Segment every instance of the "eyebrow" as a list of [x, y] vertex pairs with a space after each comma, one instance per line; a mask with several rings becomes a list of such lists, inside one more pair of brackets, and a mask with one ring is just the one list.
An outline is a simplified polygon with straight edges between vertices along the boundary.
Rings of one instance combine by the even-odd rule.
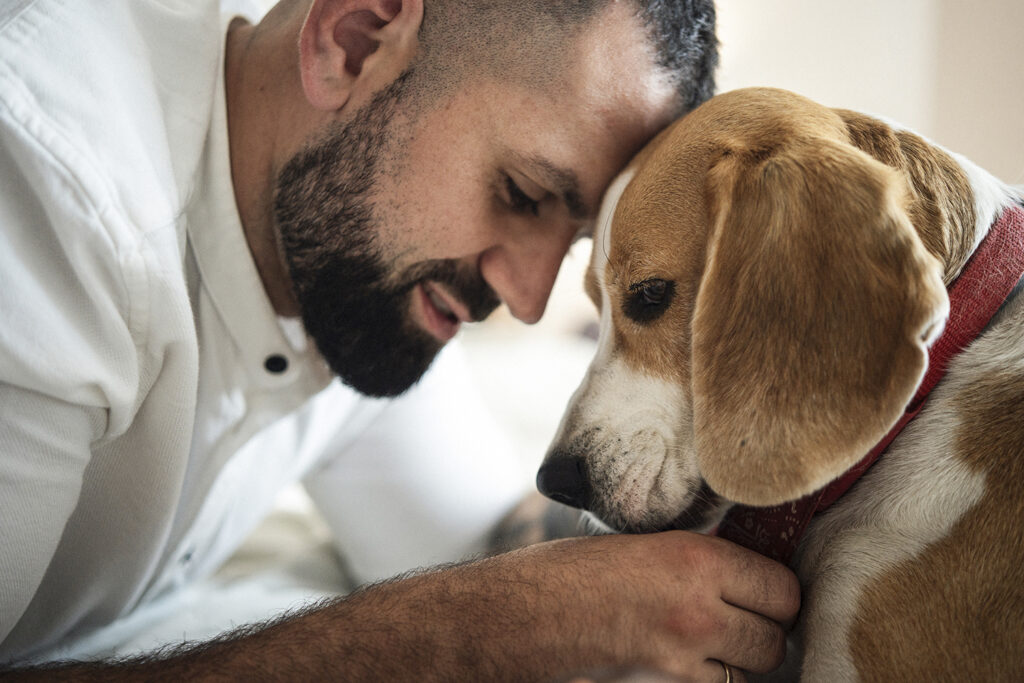
[[538, 171], [553, 186], [555, 193], [566, 205], [572, 218], [579, 220], [586, 220], [594, 217], [590, 208], [582, 198], [578, 177], [573, 170], [561, 167], [542, 157], [529, 157], [524, 160]]

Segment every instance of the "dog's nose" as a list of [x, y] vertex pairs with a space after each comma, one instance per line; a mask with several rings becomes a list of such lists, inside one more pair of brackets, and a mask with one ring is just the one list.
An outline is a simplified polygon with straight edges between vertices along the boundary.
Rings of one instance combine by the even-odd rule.
[[550, 455], [538, 471], [536, 483], [539, 491], [546, 496], [558, 502], [581, 509], [586, 509], [590, 498], [590, 489], [583, 460], [577, 457], [555, 454]]

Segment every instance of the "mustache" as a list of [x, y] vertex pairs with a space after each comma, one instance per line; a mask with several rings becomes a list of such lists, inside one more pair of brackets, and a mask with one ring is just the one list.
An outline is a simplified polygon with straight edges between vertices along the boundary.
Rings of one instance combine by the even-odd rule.
[[428, 280], [443, 284], [466, 305], [473, 321], [482, 321], [487, 317], [501, 304], [501, 300], [477, 269], [450, 259], [440, 259], [423, 262], [412, 266], [403, 275], [401, 293], [411, 291], [416, 285]]

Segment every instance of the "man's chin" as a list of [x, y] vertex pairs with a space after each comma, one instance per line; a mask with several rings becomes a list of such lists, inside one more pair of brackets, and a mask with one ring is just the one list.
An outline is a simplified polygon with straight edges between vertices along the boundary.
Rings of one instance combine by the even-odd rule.
[[430, 338], [422, 337], [417, 344], [402, 344], [372, 349], [372, 354], [366, 353], [333, 358], [323, 354], [333, 372], [348, 386], [363, 395], [375, 398], [391, 398], [403, 394], [415, 385], [427, 371], [443, 345]]

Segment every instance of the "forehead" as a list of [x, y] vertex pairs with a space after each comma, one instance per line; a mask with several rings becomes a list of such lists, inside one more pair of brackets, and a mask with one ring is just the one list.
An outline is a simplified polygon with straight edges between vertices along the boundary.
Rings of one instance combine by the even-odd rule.
[[545, 160], [561, 168], [571, 169], [578, 177], [593, 218], [601, 196], [611, 179], [623, 168], [635, 152], [678, 114], [678, 98], [675, 88], [659, 67], [643, 28], [626, 3], [613, 2], [582, 29], [565, 50], [553, 76], [542, 88], [519, 83], [488, 80], [469, 86], [479, 90], [480, 99], [490, 104], [488, 118], [493, 136], [521, 156]]
[[606, 140], [609, 144], [606, 153], [614, 158], [608, 166], [602, 168], [602, 190], [642, 146], [678, 115], [678, 96], [675, 88], [665, 74], [656, 64], [656, 57], [644, 30], [628, 2], [612, 2], [586, 26], [569, 49], [564, 71], [551, 94], [568, 119], [576, 122], [578, 132], [587, 131], [587, 139], [578, 136], [577, 142], [583, 150], [597, 140]]

